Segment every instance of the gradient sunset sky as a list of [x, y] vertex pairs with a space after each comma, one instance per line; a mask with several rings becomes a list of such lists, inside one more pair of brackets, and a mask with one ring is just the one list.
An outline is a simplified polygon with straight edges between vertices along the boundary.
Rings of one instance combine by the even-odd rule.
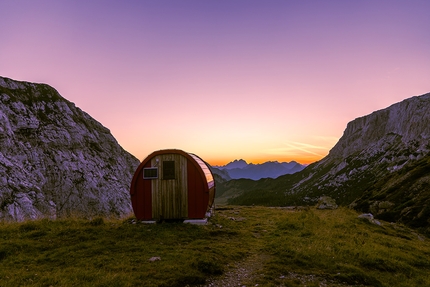
[[311, 163], [324, 157], [342, 135], [349, 121], [410, 97], [430, 92], [430, 1], [381, 1], [375, 0], [353, 1], [270, 1], [233, 0], [217, 1], [191, 0], [154, 1], [0, 0], [0, 75], [17, 80], [46, 83], [57, 89], [62, 96], [74, 103], [108, 128], [123, 148], [142, 160], [153, 151], [166, 148], [176, 148], [197, 154], [214, 166], [241, 158], [254, 163], [272, 160]]

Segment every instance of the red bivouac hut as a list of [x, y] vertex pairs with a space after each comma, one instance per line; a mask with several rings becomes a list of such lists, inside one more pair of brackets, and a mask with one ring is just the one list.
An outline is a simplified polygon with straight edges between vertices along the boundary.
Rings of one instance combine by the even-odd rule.
[[132, 180], [130, 189], [132, 205], [135, 216], [138, 220], [153, 221], [176, 219], [184, 220], [189, 219], [205, 219], [210, 212], [214, 202], [215, 192], [215, 184], [213, 176], [208, 164], [199, 157], [194, 154], [175, 149], [169, 149], [156, 151], [146, 157], [136, 170]]

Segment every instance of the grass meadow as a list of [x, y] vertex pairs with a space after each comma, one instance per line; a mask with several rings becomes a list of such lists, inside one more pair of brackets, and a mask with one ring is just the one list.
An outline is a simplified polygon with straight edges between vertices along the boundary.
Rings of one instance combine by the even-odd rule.
[[358, 213], [345, 207], [334, 210], [317, 210], [313, 208], [297, 210], [263, 207], [222, 206], [218, 208], [207, 225], [202, 226], [178, 223], [143, 224], [135, 221], [132, 217], [120, 220], [110, 220], [99, 218], [88, 220], [76, 218], [70, 219], [29, 221], [21, 223], [0, 223], [0, 286], [180, 286], [202, 286], [223, 277], [228, 272], [234, 272], [238, 264], [245, 267], [250, 257], [258, 261], [258, 268], [250, 268], [249, 274], [241, 279], [241, 286], [430, 286], [430, 243], [429, 239], [401, 225], [386, 222], [376, 225], [357, 217]]

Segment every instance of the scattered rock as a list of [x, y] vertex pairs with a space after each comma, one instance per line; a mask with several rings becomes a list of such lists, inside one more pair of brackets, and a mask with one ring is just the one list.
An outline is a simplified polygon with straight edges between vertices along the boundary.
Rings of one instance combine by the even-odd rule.
[[151, 257], [149, 260], [150, 262], [161, 261], [161, 258], [159, 257]]
[[358, 218], [365, 219], [372, 223], [377, 225], [381, 225], [381, 222], [377, 221], [379, 220], [374, 219], [374, 218], [373, 214], [369, 213], [365, 213], [367, 214], [362, 214], [358, 216]]
[[233, 221], [237, 221], [238, 222], [246, 220], [245, 218], [241, 217], [229, 217], [227, 218]]
[[365, 213], [367, 214], [362, 214], [357, 217], [359, 218], [366, 219], [370, 221], [374, 219], [373, 214], [369, 213]]
[[395, 206], [395, 204], [389, 201], [374, 201], [370, 206], [369, 208], [371, 213], [376, 214], [376, 215], [381, 214], [389, 210], [393, 207]]
[[328, 196], [321, 196], [318, 201], [317, 205], [317, 209], [337, 209], [338, 207], [335, 200], [332, 198]]

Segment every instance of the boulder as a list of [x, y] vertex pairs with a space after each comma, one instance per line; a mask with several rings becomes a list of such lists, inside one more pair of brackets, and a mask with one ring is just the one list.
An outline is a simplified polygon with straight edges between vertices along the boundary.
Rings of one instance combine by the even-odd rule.
[[317, 206], [316, 204], [317, 209], [337, 209], [338, 207], [335, 200], [332, 198], [328, 196], [321, 196], [318, 201]]
[[358, 218], [368, 220], [370, 223], [378, 225], [382, 225], [381, 224], [378, 220], [375, 220], [373, 214], [369, 213], [365, 213], [367, 214], [362, 214], [358, 216]]

